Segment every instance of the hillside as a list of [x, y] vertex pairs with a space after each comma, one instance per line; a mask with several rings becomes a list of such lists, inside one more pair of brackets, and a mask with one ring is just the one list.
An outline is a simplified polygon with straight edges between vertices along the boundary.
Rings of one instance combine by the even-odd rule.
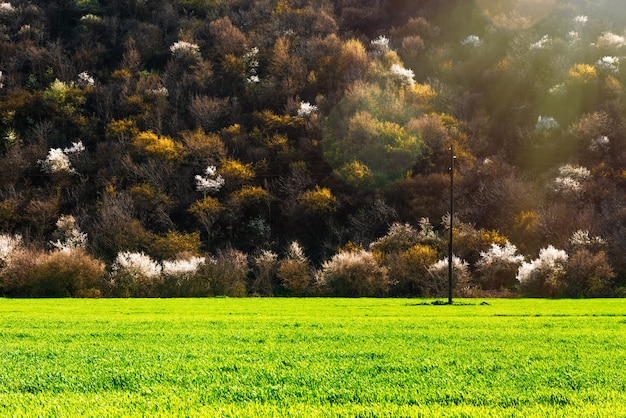
[[[103, 278], [113, 273], [122, 253], [142, 254], [157, 262], [203, 257], [214, 261], [235, 253], [249, 261], [242, 278], [246, 294], [436, 295], [441, 291], [435, 264], [446, 256], [449, 219], [449, 147], [455, 146], [455, 253], [458, 257], [457, 290], [460, 294], [514, 293], [548, 296], [623, 296], [626, 282], [626, 202], [624, 76], [626, 13], [618, 0], [545, 1], [540, 8], [533, 1], [273, 0], [22, 1], [0, 2], [0, 171], [1, 293], [8, 295], [57, 295], [53, 284], [23, 290], [11, 253], [20, 248], [23, 264], [34, 255], [47, 262], [58, 252], [80, 251]], [[350, 284], [331, 265], [363, 263], [365, 288]], [[279, 266], [304, 262], [300, 282]], [[126, 295], [135, 293], [95, 286], [99, 292]]]

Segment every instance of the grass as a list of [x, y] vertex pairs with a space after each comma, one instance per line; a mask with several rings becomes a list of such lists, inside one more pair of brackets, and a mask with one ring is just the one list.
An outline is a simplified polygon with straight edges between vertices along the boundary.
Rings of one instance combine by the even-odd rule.
[[622, 300], [489, 300], [481, 305], [479, 300], [451, 306], [439, 306], [408, 299], [190, 299], [14, 300], [0, 299], [0, 416], [64, 416], [101, 417], [134, 416], [309, 417], [412, 417], [427, 416], [526, 417], [531, 416], [626, 417], [626, 303]]

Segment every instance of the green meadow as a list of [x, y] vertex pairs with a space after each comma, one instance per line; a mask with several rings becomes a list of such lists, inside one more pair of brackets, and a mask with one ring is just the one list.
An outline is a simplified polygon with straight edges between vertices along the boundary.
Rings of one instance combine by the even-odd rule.
[[487, 299], [465, 300], [454, 306], [440, 306], [414, 299], [213, 299], [68, 299], [24, 300], [0, 299], [0, 416], [83, 417], [155, 416], [214, 417], [524, 417], [626, 417], [626, 301], [618, 299], [574, 300]]

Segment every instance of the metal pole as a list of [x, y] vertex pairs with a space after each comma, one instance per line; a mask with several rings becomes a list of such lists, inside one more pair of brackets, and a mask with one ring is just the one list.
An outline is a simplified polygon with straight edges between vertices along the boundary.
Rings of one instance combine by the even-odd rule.
[[452, 305], [453, 301], [452, 299], [453, 277], [453, 229], [454, 207], [454, 160], [455, 158], [453, 144], [450, 147], [450, 217], [449, 234], [448, 257], [448, 304]]

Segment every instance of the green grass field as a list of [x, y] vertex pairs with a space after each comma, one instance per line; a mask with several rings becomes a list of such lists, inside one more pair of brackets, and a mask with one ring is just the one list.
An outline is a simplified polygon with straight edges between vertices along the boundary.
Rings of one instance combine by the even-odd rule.
[[421, 305], [422, 300], [396, 299], [204, 299], [0, 300], [0, 416], [59, 416], [104, 417], [132, 416], [317, 417], [474, 417], [613, 417], [626, 416], [626, 300], [487, 300], [488, 305], [481, 305], [481, 300], [467, 300], [471, 305], [439, 306]]

